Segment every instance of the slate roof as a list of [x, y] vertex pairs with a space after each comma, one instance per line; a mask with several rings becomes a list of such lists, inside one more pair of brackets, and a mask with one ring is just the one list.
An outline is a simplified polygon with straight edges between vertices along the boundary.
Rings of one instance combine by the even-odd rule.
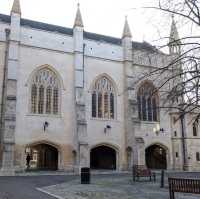
[[[72, 36], [73, 34], [73, 29], [55, 25], [39, 22], [26, 19], [21, 18], [21, 25], [24, 26], [36, 29], [48, 31], [52, 32], [56, 32]], [[89, 39], [96, 41], [105, 42], [117, 45], [121, 45], [122, 39], [104, 35], [102, 35], [98, 34], [84, 31], [84, 38]], [[132, 41], [133, 49], [140, 50], [146, 50], [152, 52], [158, 52], [158, 51], [155, 47], [150, 44], [146, 42], [138, 42]], [[10, 23], [11, 19], [9, 15], [0, 14], [0, 21], [2, 21], [6, 23]]]
[[97, 41], [101, 41], [113, 44], [120, 45], [121, 45], [121, 39], [113, 37], [102, 35], [94, 33], [86, 32], [84, 32], [84, 36], [85, 38]]
[[35, 21], [30, 20], [26, 19], [21, 19], [21, 24], [22, 26], [26, 26], [27, 28], [27, 26], [32, 28], [37, 29], [53, 32], [57, 32], [62, 34], [71, 35], [72, 37], [73, 33], [73, 29], [59, 26], [49, 24]]
[[10, 23], [11, 19], [10, 20], [10, 16], [2, 14], [0, 14], [0, 21], [7, 22], [5, 23]]

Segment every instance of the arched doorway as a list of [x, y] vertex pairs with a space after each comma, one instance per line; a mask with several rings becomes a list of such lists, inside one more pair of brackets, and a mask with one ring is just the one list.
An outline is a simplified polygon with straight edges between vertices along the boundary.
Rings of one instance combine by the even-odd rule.
[[99, 146], [94, 148], [93, 148], [90, 153], [90, 167], [93, 169], [104, 169], [115, 170], [116, 168], [116, 152], [113, 148], [106, 146]]
[[50, 145], [46, 144], [37, 144], [39, 145], [35, 145], [31, 147], [30, 146], [31, 152], [31, 165], [33, 165], [33, 168], [40, 170], [57, 170], [58, 168], [58, 150], [54, 147]]
[[157, 144], [155, 144], [151, 146], [146, 149], [145, 152], [146, 164], [148, 168], [153, 169], [167, 169], [167, 153], [165, 148]]

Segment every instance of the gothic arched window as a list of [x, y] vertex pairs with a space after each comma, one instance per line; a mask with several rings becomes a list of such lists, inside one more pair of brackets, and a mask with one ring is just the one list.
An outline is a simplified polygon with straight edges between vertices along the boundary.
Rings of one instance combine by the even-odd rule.
[[146, 82], [142, 84], [138, 91], [138, 105], [139, 119], [145, 121], [158, 121], [158, 93], [156, 89], [153, 85], [153, 84], [149, 82]]
[[102, 77], [96, 81], [93, 87], [92, 96], [92, 116], [93, 118], [97, 118], [114, 119], [115, 111], [115, 94], [114, 87], [112, 83], [107, 77], [104, 76]]
[[199, 126], [198, 121], [197, 119], [194, 123], [193, 121], [192, 127], [193, 125], [193, 136], [197, 136], [198, 134], [198, 124]]
[[31, 108], [30, 112], [34, 114], [50, 114], [57, 115], [59, 112], [60, 99], [59, 98], [60, 88], [60, 84], [59, 80], [54, 72], [48, 68], [43, 68], [35, 73], [32, 79], [30, 89], [31, 87], [31, 100]]

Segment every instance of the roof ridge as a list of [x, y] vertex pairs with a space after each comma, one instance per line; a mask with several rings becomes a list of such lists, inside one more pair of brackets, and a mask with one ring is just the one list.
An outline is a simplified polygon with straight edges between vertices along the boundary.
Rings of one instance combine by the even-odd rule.
[[[70, 28], [62, 26], [51, 24], [44, 22], [34, 21], [34, 20], [22, 18], [21, 21], [21, 25], [31, 27], [37, 29], [44, 30], [52, 32], [58, 32], [62, 34], [66, 34], [72, 36], [73, 34], [73, 28]], [[89, 31], [84, 31], [84, 35], [86, 39], [90, 39], [96, 41], [102, 41], [116, 45], [121, 45], [122, 39], [117, 37], [110, 36], [97, 33], [87, 32]], [[156, 52], [156, 47], [147, 42], [132, 41], [132, 45], [133, 44], [135, 49], [142, 49]], [[10, 23], [10, 19], [11, 19], [10, 15], [0, 14], [0, 22], [1, 20], [7, 23]], [[147, 45], [148, 43], [148, 47]]]

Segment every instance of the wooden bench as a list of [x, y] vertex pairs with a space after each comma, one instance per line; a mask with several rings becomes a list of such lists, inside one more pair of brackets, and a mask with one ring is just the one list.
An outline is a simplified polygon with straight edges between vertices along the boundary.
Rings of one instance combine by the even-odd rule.
[[200, 178], [183, 178], [169, 177], [168, 180], [169, 185], [169, 189], [170, 199], [175, 199], [175, 192], [189, 193], [196, 194], [200, 194]]
[[152, 181], [152, 177], [155, 183], [156, 179], [156, 174], [149, 169], [144, 165], [134, 165], [133, 168], [133, 181], [134, 181], [138, 180], [139, 182], [140, 177], [149, 177], [149, 180]]

